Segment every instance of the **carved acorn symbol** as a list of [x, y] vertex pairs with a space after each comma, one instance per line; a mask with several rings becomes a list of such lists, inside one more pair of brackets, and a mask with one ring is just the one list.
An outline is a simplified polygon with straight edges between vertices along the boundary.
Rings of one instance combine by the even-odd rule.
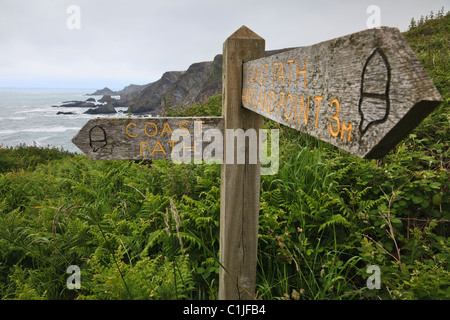
[[361, 84], [359, 105], [358, 109], [361, 119], [359, 126], [359, 130], [362, 136], [366, 133], [371, 126], [382, 123], [387, 120], [390, 110], [390, 100], [389, 95], [391, 75], [391, 70], [387, 58], [381, 49], [376, 48], [367, 60], [364, 66], [361, 77]]
[[90, 147], [93, 148], [93, 152], [97, 152], [100, 149], [106, 146], [107, 144], [106, 132], [105, 131], [101, 126], [97, 125], [90, 129], [89, 134]]

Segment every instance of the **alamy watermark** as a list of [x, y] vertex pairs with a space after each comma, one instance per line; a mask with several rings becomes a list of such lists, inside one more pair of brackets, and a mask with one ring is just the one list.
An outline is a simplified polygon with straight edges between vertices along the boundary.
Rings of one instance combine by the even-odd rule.
[[[194, 130], [193, 140], [191, 135], [186, 135], [184, 131], [180, 129], [174, 130], [171, 136], [171, 142], [178, 142], [173, 148], [171, 158], [174, 163], [201, 163], [205, 160], [205, 163], [230, 164], [257, 164], [259, 160], [261, 166], [261, 175], [272, 175], [278, 173], [279, 163], [279, 129], [273, 129], [269, 130], [265, 129], [256, 130], [252, 129], [245, 130], [241, 129], [225, 129], [225, 140], [221, 130], [217, 129], [210, 129], [202, 131], [200, 122], [198, 130]], [[204, 142], [208, 144], [202, 149]], [[268, 133], [270, 130], [270, 140]]]
[[81, 269], [76, 265], [71, 265], [67, 268], [66, 273], [72, 275], [68, 277], [66, 283], [68, 290], [81, 289]]
[[366, 19], [366, 25], [368, 29], [377, 28], [381, 27], [381, 10], [379, 6], [377, 5], [371, 5], [367, 7], [366, 12], [366, 13], [371, 15]]
[[81, 29], [81, 11], [79, 6], [75, 5], [71, 5], [67, 7], [66, 12], [69, 16], [66, 21], [66, 25], [69, 30], [77, 30]]
[[381, 287], [381, 275], [380, 268], [376, 265], [370, 265], [365, 272], [373, 275], [369, 276], [366, 282], [368, 288], [371, 289], [380, 289]]

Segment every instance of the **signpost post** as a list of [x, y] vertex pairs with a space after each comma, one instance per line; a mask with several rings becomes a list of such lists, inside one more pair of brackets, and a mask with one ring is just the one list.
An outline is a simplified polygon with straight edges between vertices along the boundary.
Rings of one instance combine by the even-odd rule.
[[[249, 145], [245, 145], [245, 164], [228, 163], [227, 152], [238, 153], [232, 142], [233, 150], [227, 150], [227, 130], [261, 130], [262, 116], [311, 135], [362, 158], [381, 158], [386, 154], [443, 101], [440, 95], [403, 37], [397, 29], [383, 27], [367, 30], [310, 46], [298, 48], [264, 58], [265, 41], [244, 25], [226, 40], [223, 47], [223, 117], [185, 118], [98, 118], [89, 121], [72, 140], [86, 155], [95, 160], [154, 159], [173, 159], [173, 154], [191, 151], [195, 164], [205, 158], [202, 132], [211, 128], [221, 132], [223, 149], [221, 173], [221, 195], [219, 299], [255, 299], [261, 159], [254, 163], [249, 162]], [[176, 130], [180, 138], [189, 136], [190, 144], [172, 138]]]
[[[220, 267], [219, 276], [219, 300], [254, 299], [255, 293], [259, 212], [260, 180], [261, 163], [259, 158], [256, 164], [250, 164], [248, 160], [244, 164], [226, 163], [222, 164], [221, 171], [220, 248], [220, 261], [226, 270]], [[260, 130], [262, 126], [262, 117], [254, 112], [241, 108], [242, 84], [242, 66], [244, 62], [263, 57], [265, 53], [265, 40], [247, 28], [243, 26], [228, 38], [223, 45], [223, 66], [222, 111], [225, 121], [225, 129], [241, 129], [245, 131], [249, 129]], [[224, 159], [227, 159], [226, 154], [231, 151], [236, 155], [238, 150], [230, 150], [224, 149]], [[245, 157], [249, 157], [249, 148], [246, 144]], [[228, 146], [226, 134], [225, 137], [224, 146]]]

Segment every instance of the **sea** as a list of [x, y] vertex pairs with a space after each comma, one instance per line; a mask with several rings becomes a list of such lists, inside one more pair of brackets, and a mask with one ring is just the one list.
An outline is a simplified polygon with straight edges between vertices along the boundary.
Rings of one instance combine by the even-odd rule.
[[[109, 115], [94, 115], [82, 114], [89, 108], [54, 107], [62, 104], [67, 101], [84, 101], [89, 98], [93, 98], [98, 101], [102, 96], [87, 96], [97, 89], [20, 89], [0, 88], [0, 147], [12, 147], [20, 145], [24, 145], [44, 147], [54, 147], [76, 153], [83, 153], [70, 141], [89, 119], [100, 117], [123, 117], [127, 115], [119, 112], [122, 111], [127, 112], [122, 108], [116, 108], [117, 114]], [[75, 113], [72, 115], [56, 115], [59, 111]]]

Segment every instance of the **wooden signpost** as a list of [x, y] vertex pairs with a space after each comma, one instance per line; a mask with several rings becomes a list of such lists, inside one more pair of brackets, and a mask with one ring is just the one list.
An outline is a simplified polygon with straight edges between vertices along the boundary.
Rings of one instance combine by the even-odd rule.
[[[96, 160], [131, 159], [169, 159], [174, 152], [183, 153], [189, 149], [194, 155], [203, 150], [202, 132], [209, 129], [217, 129], [222, 132], [223, 146], [228, 146], [226, 130], [260, 130], [262, 126], [262, 116], [316, 137], [362, 158], [379, 158], [384, 156], [431, 112], [438, 106], [442, 99], [406, 41], [397, 29], [383, 27], [364, 31], [313, 45], [265, 57], [265, 40], [243, 25], [226, 40], [223, 47], [223, 84], [222, 117], [186, 118], [98, 118], [89, 121], [72, 140], [89, 157]], [[223, 163], [221, 169], [221, 195], [219, 299], [255, 299], [255, 294], [261, 164], [247, 161], [243, 164]], [[189, 135], [193, 144], [181, 145], [184, 141], [171, 139], [176, 129], [181, 137]], [[237, 153], [237, 146], [232, 143], [234, 150], [223, 149], [223, 159], [227, 159], [227, 152]], [[246, 144], [246, 158], [249, 149]]]
[[[98, 118], [89, 120], [71, 141], [90, 158], [96, 160], [133, 160], [156, 159], [171, 159], [174, 152], [179, 151], [180, 156], [189, 153], [193, 159], [202, 157], [207, 154], [202, 152], [209, 141], [203, 141], [202, 133], [210, 129], [217, 129], [223, 132], [223, 117], [184, 117], [179, 118]], [[179, 139], [172, 141], [172, 134], [179, 129]], [[190, 143], [186, 143], [182, 138], [190, 135]]]
[[242, 106], [275, 121], [316, 137], [362, 158], [381, 158], [400, 141], [442, 101], [440, 95], [398, 29], [385, 27], [377, 29], [371, 29], [324, 42], [245, 63], [243, 69]]

